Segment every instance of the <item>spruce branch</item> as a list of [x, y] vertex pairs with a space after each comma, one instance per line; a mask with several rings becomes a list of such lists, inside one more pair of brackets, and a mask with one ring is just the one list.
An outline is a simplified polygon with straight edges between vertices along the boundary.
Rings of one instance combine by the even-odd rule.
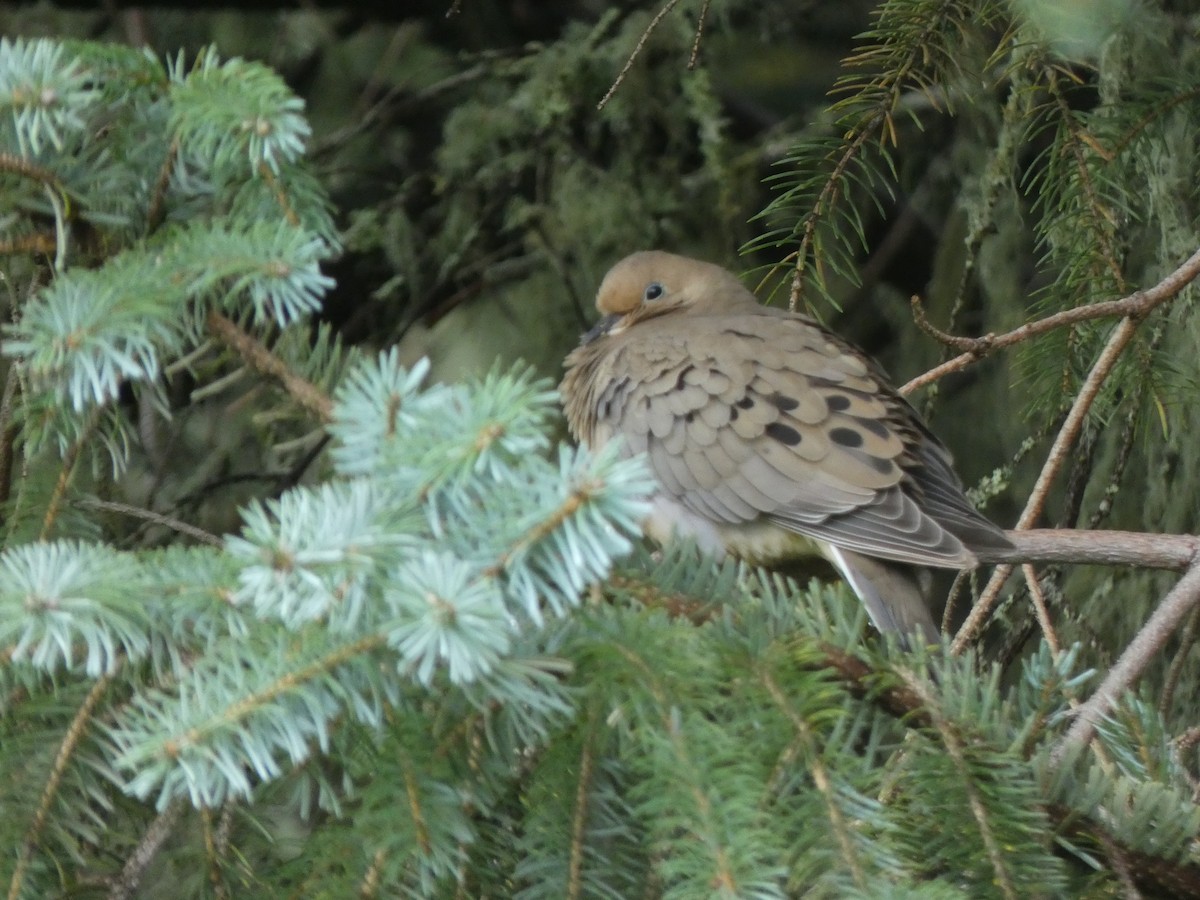
[[1047, 76], [1047, 86], [1067, 135], [1060, 149], [1069, 153], [1074, 169], [1074, 175], [1082, 189], [1085, 214], [1081, 217], [1090, 227], [1088, 237], [1098, 258], [1091, 262], [1091, 277], [1098, 281], [1101, 267], [1106, 270], [1116, 288], [1123, 291], [1127, 286], [1118, 258], [1118, 251], [1114, 239], [1115, 224], [1118, 218], [1114, 210], [1097, 188], [1085, 153], [1085, 148], [1105, 159], [1111, 159], [1088, 131], [1081, 126], [1076, 113], [1071, 107], [1060, 83], [1060, 72], [1053, 64], [1045, 68]]
[[113, 882], [107, 896], [107, 900], [129, 900], [133, 898], [147, 869], [156, 859], [164, 843], [171, 835], [183, 814], [185, 807], [182, 802], [174, 802], [158, 814], [146, 829], [137, 845], [127, 859], [120, 874]]
[[569, 859], [567, 875], [567, 900], [580, 900], [583, 888], [582, 876], [586, 847], [585, 842], [591, 792], [594, 785], [595, 751], [594, 743], [598, 726], [596, 710], [589, 710], [585, 733], [582, 739], [573, 810], [571, 816], [571, 829]]
[[40, 843], [42, 832], [49, 820], [51, 809], [58, 798], [59, 789], [66, 770], [73, 761], [79, 745], [92, 721], [96, 706], [107, 692], [116, 674], [116, 667], [111, 671], [98, 677], [90, 689], [67, 729], [54, 761], [49, 778], [42, 792], [40, 800], [24, 839], [17, 851], [17, 860], [9, 885], [8, 900], [17, 900], [22, 894], [25, 873]]
[[286, 364], [259, 341], [221, 313], [214, 310], [208, 314], [206, 321], [209, 331], [223, 343], [238, 354], [254, 370], [279, 382], [293, 399], [323, 422], [327, 422], [332, 418], [333, 408], [330, 398], [311, 383], [292, 372]]
[[954, 725], [947, 720], [929, 694], [925, 683], [919, 678], [905, 677], [908, 687], [921, 698], [930, 717], [932, 729], [936, 731], [955, 770], [966, 796], [970, 811], [984, 846], [993, 877], [993, 883], [997, 884], [1006, 900], [1017, 900], [1019, 895], [1004, 852], [998, 839], [992, 820], [992, 816], [978, 790], [975, 780], [966, 760], [966, 748]]
[[423, 854], [429, 855], [431, 848], [431, 843], [429, 830], [423, 808], [418, 785], [414, 776], [412, 760], [408, 758], [408, 754], [402, 752], [401, 761], [403, 772], [405, 791], [417, 844]]
[[932, 727], [933, 721], [925, 707], [925, 702], [920, 693], [902, 680], [881, 677], [882, 673], [858, 657], [829, 643], [821, 643], [819, 656], [811, 664], [813, 668], [826, 669], [833, 673], [855, 697], [869, 700], [883, 711], [913, 727]]
[[726, 840], [727, 836], [708, 793], [709, 785], [704, 784], [699, 777], [700, 772], [688, 743], [688, 736], [678, 719], [679, 712], [650, 662], [628, 647], [616, 646], [616, 651], [640, 674], [654, 701], [661, 731], [667, 742], [676, 767], [675, 775], [681, 779], [692, 802], [691, 833], [705, 850], [709, 871], [706, 882], [715, 892], [736, 896], [741, 886], [741, 880], [734, 868]]
[[853, 843], [851, 829], [839, 804], [831, 774], [821, 758], [819, 747], [813, 730], [775, 679], [768, 668], [760, 665], [756, 674], [772, 699], [794, 727], [797, 740], [803, 749], [806, 763], [814, 784], [823, 799], [829, 822], [835, 837], [843, 865], [850, 873], [856, 887], [866, 893], [869, 886], [868, 881]]
[[1161, 119], [1167, 113], [1181, 105], [1193, 103], [1200, 95], [1200, 87], [1189, 87], [1179, 91], [1157, 104], [1138, 119], [1116, 143], [1110, 153], [1113, 158], [1120, 156], [1132, 143], [1151, 123]]
[[38, 232], [0, 240], [0, 255], [54, 254], [58, 246], [56, 234], [45, 232]]
[[283, 213], [287, 223], [297, 229], [302, 225], [300, 217], [289, 196], [272, 169], [265, 161], [258, 165], [258, 176], [270, 187], [271, 192]]
[[[831, 92], [844, 95], [828, 109], [834, 117], [833, 138], [805, 140], [786, 160], [799, 172], [774, 177], [781, 191], [762, 214], [786, 213], [789, 223], [742, 248], [744, 252], [798, 238], [798, 246], [771, 270], [791, 265], [790, 310], [801, 308], [806, 282], [812, 279], [826, 291], [830, 271], [858, 283], [857, 267], [851, 257], [852, 240], [866, 244], [863, 217], [845, 201], [851, 188], [883, 184], [885, 192], [896, 175], [892, 151], [900, 142], [894, 115], [902, 108], [902, 98], [910, 91], [920, 91], [936, 109], [943, 98], [937, 86], [938, 78], [960, 65], [956, 53], [971, 30], [968, 20], [988, 20], [996, 14], [992, 7], [960, 3], [927, 4], [886, 1], [875, 10], [872, 28], [860, 38], [862, 45], [842, 62], [845, 70]], [[826, 229], [833, 229], [832, 239], [825, 238]]]
[[1064, 836], [1074, 841], [1079, 840], [1094, 841], [1099, 845], [1120, 853], [1136, 888], [1147, 891], [1151, 896], [1170, 898], [1174, 900], [1197, 900], [1200, 896], [1200, 866], [1192, 862], [1177, 862], [1126, 846], [1112, 835], [1110, 830], [1090, 819], [1079, 817], [1074, 810], [1053, 805], [1048, 808], [1049, 814]]
[[277, 756], [287, 756], [293, 765], [307, 760], [317, 746], [328, 747], [330, 728], [345, 711], [365, 721], [380, 717], [380, 673], [373, 669], [372, 652], [383, 646], [386, 636], [374, 633], [342, 640], [311, 630], [291, 636], [283, 633], [261, 641], [249, 655], [244, 647], [220, 647], [187, 673], [171, 694], [161, 690], [139, 695], [106, 730], [114, 748], [113, 765], [127, 776], [125, 791], [143, 798], [156, 794], [160, 810], [176, 799], [188, 796], [195, 806], [214, 806], [252, 793], [252, 774], [265, 781], [279, 776], [283, 768]]
[[53, 190], [60, 195], [64, 194], [63, 186], [57, 175], [50, 170], [33, 162], [28, 158], [9, 153], [0, 153], [0, 172], [6, 172], [18, 175], [40, 184]]
[[101, 408], [96, 406], [89, 415], [78, 436], [64, 455], [59, 475], [44, 514], [39, 540], [44, 541], [48, 540], [53, 529], [68, 488], [73, 478], [80, 455], [91, 439], [92, 434], [100, 420]]
[[[810, 664], [833, 673], [853, 695], [865, 699], [910, 728], [943, 730], [938, 727], [938, 717], [933, 714], [934, 698], [912, 678], [894, 678], [888, 670], [879, 668], [840, 648], [823, 643], [820, 656]], [[1054, 803], [1046, 803], [1045, 810], [1059, 832], [1073, 840], [1090, 840], [1121, 854], [1126, 861], [1136, 886], [1157, 895], [1184, 898], [1200, 898], [1200, 866], [1193, 862], [1176, 860], [1134, 849], [1115, 837], [1110, 830], [1090, 816], [1081, 816], [1079, 812]], [[1061, 767], [1077, 746], [1070, 730], [1056, 750], [1052, 767]], [[954, 724], [942, 721], [960, 748], [963, 738], [953, 733]], [[1200, 578], [1194, 574], [1199, 568], [1191, 574], [1198, 579], [1194, 588], [1200, 592]], [[1200, 729], [1195, 729], [1195, 740], [1200, 743]]]
[[238, 59], [221, 62], [215, 50], [209, 49], [198, 57], [191, 72], [174, 80], [171, 92], [171, 129], [181, 144], [197, 156], [211, 160], [218, 166], [244, 166], [243, 172], [260, 172], [260, 165], [275, 174], [302, 155], [312, 129], [302, 115], [303, 101], [294, 95], [277, 73], [260, 63]]

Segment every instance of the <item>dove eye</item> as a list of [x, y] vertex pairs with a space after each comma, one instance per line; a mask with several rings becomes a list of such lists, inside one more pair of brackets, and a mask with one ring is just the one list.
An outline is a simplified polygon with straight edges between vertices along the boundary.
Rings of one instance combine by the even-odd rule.
[[653, 301], [662, 297], [665, 293], [665, 288], [660, 282], [651, 282], [645, 289], [643, 297], [643, 301]]

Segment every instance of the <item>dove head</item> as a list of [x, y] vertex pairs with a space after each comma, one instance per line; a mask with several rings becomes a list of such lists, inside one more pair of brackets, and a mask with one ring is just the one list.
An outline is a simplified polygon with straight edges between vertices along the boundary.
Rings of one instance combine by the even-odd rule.
[[605, 276], [598, 291], [596, 305], [603, 317], [585, 338], [585, 344], [605, 335], [616, 335], [642, 321], [680, 313], [713, 314], [735, 311], [748, 305], [757, 306], [755, 298], [731, 272], [710, 263], [660, 251], [641, 251], [626, 257], [614, 265]]

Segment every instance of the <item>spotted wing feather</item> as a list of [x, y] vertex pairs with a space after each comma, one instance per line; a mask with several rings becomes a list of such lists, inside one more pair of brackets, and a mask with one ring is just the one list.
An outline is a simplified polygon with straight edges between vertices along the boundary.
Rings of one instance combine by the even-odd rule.
[[975, 563], [968, 546], [1004, 542], [1003, 534], [967, 504], [946, 452], [903, 399], [892, 393], [862, 356], [810, 320], [763, 309], [761, 314], [695, 318], [685, 335], [673, 330], [669, 323], [646, 322], [613, 343], [606, 370], [646, 373], [642, 379], [600, 378], [596, 427], [622, 436], [630, 452], [645, 452], [667, 495], [694, 514], [730, 526], [764, 519], [792, 531], [851, 551], [910, 564], [959, 568]]

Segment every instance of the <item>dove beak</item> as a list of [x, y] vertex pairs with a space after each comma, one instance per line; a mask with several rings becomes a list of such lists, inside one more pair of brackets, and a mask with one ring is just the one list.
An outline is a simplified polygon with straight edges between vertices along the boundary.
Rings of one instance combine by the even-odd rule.
[[618, 321], [624, 317], [622, 314], [611, 314], [603, 317], [586, 333], [582, 336], [581, 345], [587, 345], [606, 335], [611, 331]]

